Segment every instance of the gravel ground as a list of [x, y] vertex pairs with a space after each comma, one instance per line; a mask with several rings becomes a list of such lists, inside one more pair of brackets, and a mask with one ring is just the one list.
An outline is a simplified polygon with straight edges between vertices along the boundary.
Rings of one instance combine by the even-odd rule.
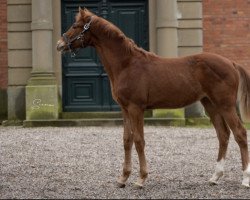
[[0, 198], [16, 198], [20, 199], [29, 198], [58, 198], [62, 199], [75, 198], [110, 198], [114, 199], [129, 198], [149, 199], [154, 198], [228, 198], [250, 198], [250, 190], [241, 186], [241, 163], [239, 149], [231, 136], [228, 153], [228, 157], [225, 168], [226, 172], [219, 185], [211, 186], [207, 182], [214, 170], [218, 143], [214, 129], [158, 127], [145, 126], [146, 152], [150, 172], [148, 180], [142, 190], [133, 187], [138, 175], [138, 165], [137, 156], [134, 148], [133, 159], [133, 171], [126, 187], [121, 189], [116, 186], [116, 180], [121, 171], [121, 167], [123, 160], [122, 127], [88, 127], [66, 128], [38, 128], [0, 127]]

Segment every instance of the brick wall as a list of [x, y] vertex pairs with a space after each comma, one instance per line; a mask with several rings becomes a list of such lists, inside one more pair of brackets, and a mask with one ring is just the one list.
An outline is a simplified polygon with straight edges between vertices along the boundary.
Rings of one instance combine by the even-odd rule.
[[0, 89], [6, 89], [7, 87], [7, 76], [8, 78], [7, 69], [8, 71], [7, 64], [7, 0], [0, 0], [0, 5], [1, 3], [0, 10]]
[[250, 71], [250, 0], [203, 0], [203, 47], [204, 51], [216, 53], [224, 56], [239, 63], [244, 66]]

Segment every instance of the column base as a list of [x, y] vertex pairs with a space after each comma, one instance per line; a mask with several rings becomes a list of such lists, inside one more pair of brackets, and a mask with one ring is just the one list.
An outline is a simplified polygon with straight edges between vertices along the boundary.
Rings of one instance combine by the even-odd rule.
[[185, 118], [202, 118], [206, 117], [204, 109], [201, 103], [200, 102], [196, 102], [186, 107], [185, 108]]
[[178, 109], [157, 109], [153, 110], [153, 117], [160, 118], [184, 118], [184, 108], [180, 108]]
[[28, 85], [26, 87], [26, 120], [31, 120], [52, 119], [58, 119], [59, 117], [59, 109], [61, 108], [59, 98], [58, 88], [55, 77], [51, 76], [49, 77], [32, 77], [29, 81]]
[[211, 125], [210, 119], [206, 115], [204, 109], [204, 108], [200, 102], [196, 102], [186, 107], [185, 108], [185, 113], [186, 125], [193, 126], [207, 126]]
[[7, 96], [8, 102], [8, 118], [6, 119], [11, 120], [23, 120], [26, 118], [25, 115], [26, 111], [25, 108], [25, 86], [8, 86]]

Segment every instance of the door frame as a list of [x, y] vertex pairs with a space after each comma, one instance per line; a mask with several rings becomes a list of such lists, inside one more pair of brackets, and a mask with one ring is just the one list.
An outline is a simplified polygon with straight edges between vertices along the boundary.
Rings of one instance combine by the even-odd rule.
[[[154, 0], [148, 0], [148, 15], [149, 41], [149, 51], [152, 52], [157, 53], [156, 24], [156, 12], [157, 14], [156, 1]], [[61, 15], [62, 0], [53, 0], [52, 2], [53, 6], [51, 7], [55, 8], [53, 10], [53, 46], [56, 46], [56, 44], [58, 40], [61, 36], [62, 29], [62, 25], [61, 20], [62, 20]], [[62, 100], [62, 89], [63, 91], [62, 84], [62, 55], [55, 50], [57, 49], [53, 49], [54, 51], [53, 61], [54, 65], [54, 69], [57, 82], [59, 89], [59, 95]], [[61, 110], [63, 110], [63, 106], [61, 103]]]

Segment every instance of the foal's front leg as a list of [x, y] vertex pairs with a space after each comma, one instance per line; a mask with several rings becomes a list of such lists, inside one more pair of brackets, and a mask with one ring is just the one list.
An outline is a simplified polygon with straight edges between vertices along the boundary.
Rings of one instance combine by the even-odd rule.
[[125, 110], [123, 110], [123, 116], [124, 122], [123, 120], [124, 130], [123, 141], [124, 145], [124, 149], [125, 157], [123, 166], [123, 170], [122, 175], [118, 178], [117, 183], [118, 181], [118, 186], [122, 188], [123, 187], [125, 187], [125, 184], [131, 173], [132, 163], [131, 158], [131, 154], [133, 142], [133, 131], [132, 133], [129, 117], [128, 112]]
[[148, 175], [148, 172], [146, 160], [144, 149], [145, 147], [144, 132], [143, 128], [144, 124], [144, 110], [136, 106], [131, 106], [129, 109], [129, 115], [131, 126], [132, 131], [134, 135], [134, 141], [137, 153], [138, 153], [140, 168], [140, 176], [135, 184], [137, 186], [141, 188], [143, 186]]

